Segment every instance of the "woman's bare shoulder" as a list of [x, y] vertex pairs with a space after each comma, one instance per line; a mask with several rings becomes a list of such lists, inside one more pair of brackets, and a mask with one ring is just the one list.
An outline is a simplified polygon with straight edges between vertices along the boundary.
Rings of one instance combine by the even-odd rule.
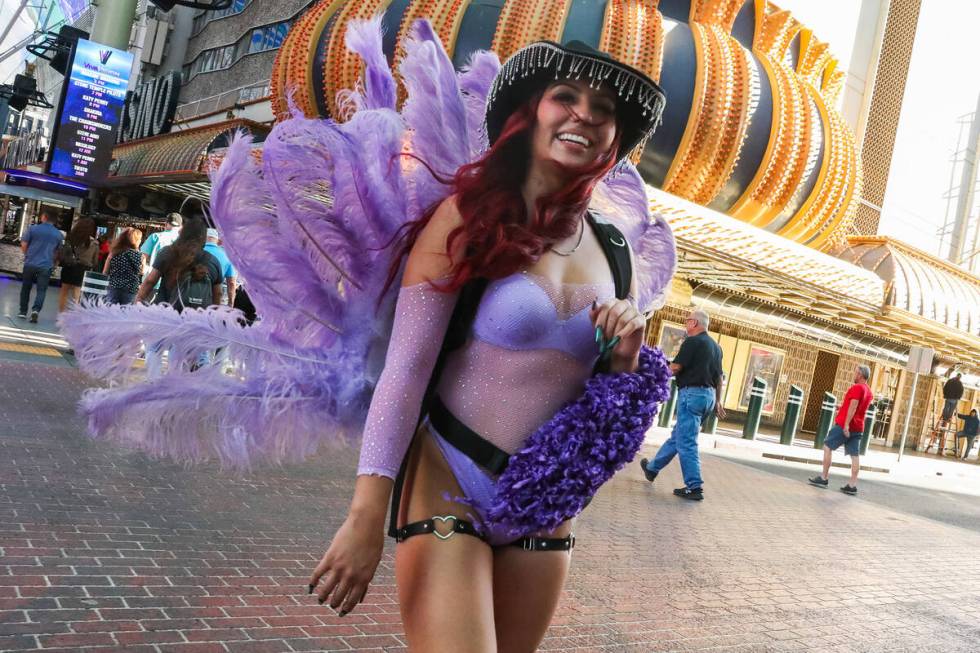
[[448, 253], [448, 237], [456, 228], [462, 225], [462, 218], [455, 201], [455, 196], [449, 196], [439, 205], [426, 225], [421, 231], [409, 254], [402, 282], [403, 286], [412, 285], [426, 281], [443, 278], [449, 273], [452, 267], [452, 260]]

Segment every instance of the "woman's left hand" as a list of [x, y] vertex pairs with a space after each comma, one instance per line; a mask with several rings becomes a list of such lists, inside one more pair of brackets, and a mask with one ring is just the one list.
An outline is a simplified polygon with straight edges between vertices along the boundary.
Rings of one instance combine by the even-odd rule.
[[610, 343], [615, 339], [615, 344], [612, 349], [611, 372], [631, 372], [636, 370], [645, 332], [646, 318], [629, 299], [611, 299], [601, 304], [594, 304], [590, 314], [594, 326], [599, 329], [605, 343]]

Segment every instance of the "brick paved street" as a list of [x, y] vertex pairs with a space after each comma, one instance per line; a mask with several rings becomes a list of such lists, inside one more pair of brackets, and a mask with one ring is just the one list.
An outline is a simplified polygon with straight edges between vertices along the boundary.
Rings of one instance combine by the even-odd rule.
[[[85, 381], [73, 368], [0, 360], [0, 634], [0, 650], [114, 651], [203, 653], [213, 651], [404, 650], [394, 591], [390, 543], [367, 605], [342, 620], [304, 594], [305, 577], [346, 508], [352, 481], [354, 453], [332, 453], [303, 465], [237, 477], [212, 468], [187, 470], [87, 440], [73, 408]], [[980, 638], [980, 533], [934, 521], [706, 455], [707, 500], [701, 504], [680, 502], [669, 494], [680, 478], [676, 465], [664, 472], [655, 489], [642, 481], [634, 466], [604, 489], [580, 521], [571, 579], [543, 650], [618, 651], [977, 651]]]

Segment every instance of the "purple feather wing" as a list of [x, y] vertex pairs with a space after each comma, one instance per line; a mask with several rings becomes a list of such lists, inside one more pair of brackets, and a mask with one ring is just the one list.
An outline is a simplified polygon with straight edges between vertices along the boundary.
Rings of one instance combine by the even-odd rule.
[[477, 51], [471, 57], [467, 65], [459, 75], [459, 83], [465, 107], [467, 128], [469, 135], [470, 158], [476, 160], [488, 147], [488, 140], [485, 125], [486, 102], [490, 87], [500, 68], [500, 62], [497, 54], [489, 51]]
[[276, 323], [283, 339], [310, 345], [328, 346], [334, 342], [339, 331], [338, 317], [344, 311], [335, 288], [317, 281], [308, 259], [281, 228], [276, 202], [252, 154], [251, 137], [237, 135], [229, 146], [221, 166], [212, 173], [211, 206], [214, 218], [222, 231], [225, 249], [247, 283], [249, 295], [262, 317]]
[[413, 25], [411, 37], [405, 45], [405, 53], [399, 71], [409, 95], [402, 108], [410, 140], [409, 148], [426, 166], [412, 166], [408, 182], [411, 201], [410, 218], [417, 218], [427, 209], [448, 196], [448, 187], [430, 174], [428, 168], [444, 179], [452, 177], [460, 166], [472, 160], [467, 114], [456, 72], [443, 47], [428, 21], [420, 20]]

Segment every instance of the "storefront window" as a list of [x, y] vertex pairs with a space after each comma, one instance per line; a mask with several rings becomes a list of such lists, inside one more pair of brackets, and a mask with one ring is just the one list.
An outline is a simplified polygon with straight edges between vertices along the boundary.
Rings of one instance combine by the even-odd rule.
[[772, 414], [775, 408], [774, 403], [775, 391], [779, 382], [785, 355], [783, 351], [761, 346], [752, 343], [749, 352], [745, 371], [742, 381], [742, 387], [739, 407], [742, 411], [748, 409], [754, 377], [762, 378], [767, 384], [762, 410], [763, 414]]

